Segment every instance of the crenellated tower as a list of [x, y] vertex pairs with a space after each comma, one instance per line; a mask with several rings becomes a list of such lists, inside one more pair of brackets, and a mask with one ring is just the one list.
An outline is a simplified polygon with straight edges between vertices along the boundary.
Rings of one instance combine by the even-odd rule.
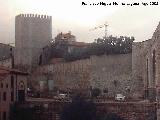
[[15, 17], [15, 65], [19, 68], [25, 69], [29, 69], [37, 66], [38, 64], [40, 53], [41, 52], [43, 47], [47, 45], [51, 41], [52, 37], [52, 17], [50, 16], [45, 15], [29, 14], [21, 14]]

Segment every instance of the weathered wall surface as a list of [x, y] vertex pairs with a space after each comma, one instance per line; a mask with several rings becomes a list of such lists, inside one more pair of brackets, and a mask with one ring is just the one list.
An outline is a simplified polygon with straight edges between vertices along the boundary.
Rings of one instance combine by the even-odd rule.
[[[127, 96], [133, 97], [131, 96], [135, 94], [140, 90], [144, 88], [138, 84], [140, 84], [144, 81], [136, 81], [136, 80], [132, 78], [132, 54], [122, 54], [120, 55], [115, 55], [93, 56], [89, 59], [72, 62], [57, 64], [43, 65], [45, 66], [40, 67], [32, 74], [31, 79], [32, 83], [38, 88], [36, 89], [40, 89], [40, 81], [54, 80], [53, 81], [53, 86], [58, 87], [62, 89], [80, 89], [84, 88], [89, 90], [91, 87], [94, 88], [100, 88], [102, 92], [107, 89], [107, 93], [104, 94], [109, 97], [114, 97], [115, 95], [116, 94], [121, 93]], [[48, 82], [44, 82], [45, 86], [47, 86]], [[138, 88], [141, 87], [143, 88]]]
[[33, 66], [38, 64], [38, 59], [41, 51], [43, 47], [47, 45], [52, 38], [52, 30], [51, 28], [52, 24], [52, 20], [51, 16], [41, 15], [26, 14], [22, 14], [17, 16], [16, 15], [15, 24], [15, 48], [16, 46], [15, 53], [15, 63], [16, 65], [20, 65], [24, 67], [27, 66]]
[[[132, 54], [121, 54], [119, 55], [110, 55], [106, 56], [106, 55], [99, 57], [100, 56], [95, 56], [91, 58], [92, 63], [91, 68], [91, 86], [94, 88], [100, 88], [102, 91], [103, 93], [103, 90], [107, 89], [108, 91], [107, 95], [112, 97], [116, 95], [115, 94], [121, 93], [125, 95], [132, 93], [135, 89], [135, 86], [137, 86], [133, 84], [132, 77]], [[130, 88], [130, 92], [129, 90]]]
[[[3, 120], [4, 117], [3, 116], [4, 112], [6, 115], [6, 120], [9, 120], [9, 114], [11, 105], [15, 102], [18, 101], [18, 90], [25, 90], [25, 94], [27, 91], [27, 77], [26, 75], [12, 74], [7, 71], [8, 73], [4, 75], [1, 72], [0, 85], [0, 120]], [[24, 83], [24, 84], [23, 88], [21, 87], [22, 83]], [[25, 95], [27, 95], [26, 93]]]
[[[153, 100], [156, 100], [156, 95], [158, 95], [157, 98], [159, 98], [160, 84], [159, 77], [160, 79], [160, 24], [159, 24], [156, 29], [152, 37], [152, 39], [142, 42], [138, 42], [133, 44], [132, 51], [133, 51], [132, 56], [132, 74], [134, 79], [136, 79], [140, 83], [142, 83], [138, 85], [143, 86], [144, 86], [144, 89], [145, 93], [144, 94], [147, 99], [147, 97]], [[139, 90], [139, 91], [143, 91], [144, 90]], [[142, 87], [138, 87], [140, 88]]]
[[151, 96], [154, 96], [155, 99], [157, 99], [155, 98], [160, 99], [160, 79], [159, 81], [160, 75], [160, 24], [159, 24], [156, 29], [152, 37], [152, 41], [150, 49], [149, 49], [147, 54], [146, 57], [149, 61], [148, 68], [149, 74], [148, 72], [149, 80], [149, 87], [151, 90], [152, 88], [154, 92], [152, 93], [155, 93]]
[[149, 82], [149, 76], [146, 75], [149, 73], [148, 67], [149, 61], [146, 57], [147, 53], [151, 46], [151, 41], [153, 40], [146, 40], [148, 41], [138, 42], [133, 43], [132, 50], [132, 75], [134, 82], [135, 85], [136, 83], [139, 89], [136, 90], [140, 92], [137, 92], [136, 95], [137, 95], [143, 94], [143, 98], [145, 95], [144, 91], [148, 89], [150, 83]]
[[128, 102], [124, 103], [120, 103], [120, 102], [118, 103], [97, 103], [97, 111], [98, 109], [99, 113], [103, 114], [110, 113], [115, 113], [119, 116], [125, 120], [156, 120], [156, 104], [152, 103], [126, 103]]
[[[31, 79], [35, 82], [34, 87], [38, 83], [39, 86], [39, 83], [41, 81], [45, 81], [40, 83], [44, 84], [45, 85], [40, 85], [39, 87], [41, 86], [45, 86], [41, 88], [43, 88], [45, 89], [47, 85], [47, 82], [44, 82], [48, 80], [53, 80], [53, 87], [56, 87], [62, 90], [66, 90], [70, 89], [74, 90], [75, 89], [88, 89], [89, 87], [89, 82], [90, 72], [89, 67], [91, 63], [90, 64], [90, 60], [79, 60], [81, 61], [77, 61], [70, 63], [66, 63], [46, 65], [39, 68], [33, 74]], [[38, 87], [37, 85], [37, 89]]]
[[[7, 75], [3, 77], [5, 78], [0, 80], [0, 86], [1, 84], [0, 89], [0, 118], [3, 119], [3, 114], [7, 114], [6, 115], [7, 120], [8, 120], [9, 116], [9, 111], [11, 100], [10, 92], [11, 93], [10, 85], [11, 87], [10, 82], [10, 75]], [[4, 93], [6, 96], [5, 95], [6, 99], [7, 100], [2, 99], [4, 98]]]
[[[128, 102], [105, 102], [102, 101], [95, 103], [96, 107], [96, 115], [98, 116], [102, 116], [111, 115], [111, 113], [115, 115], [115, 114], [121, 118], [125, 120], [158, 120], [160, 119], [156, 119], [156, 104], [152, 103], [146, 103]], [[50, 120], [51, 118], [54, 120], [60, 120], [60, 115], [64, 107], [67, 103], [64, 101], [56, 101], [58, 102], [51, 100], [43, 100], [39, 101], [34, 99], [31, 99], [26, 102], [31, 106], [38, 105], [45, 106], [43, 105], [48, 105], [48, 109], [44, 112], [49, 114], [45, 115], [44, 115], [42, 111], [41, 114], [38, 115], [41, 116], [43, 119], [43, 116], [50, 116]], [[53, 111], [52, 112], [52, 113], [49, 112]]]

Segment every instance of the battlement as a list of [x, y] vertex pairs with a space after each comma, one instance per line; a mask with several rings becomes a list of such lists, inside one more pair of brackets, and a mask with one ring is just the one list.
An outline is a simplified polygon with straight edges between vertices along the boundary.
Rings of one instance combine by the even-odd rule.
[[31, 14], [19, 14], [21, 15], [17, 15], [16, 18], [33, 18], [46, 19], [52, 19], [52, 16], [45, 15]]

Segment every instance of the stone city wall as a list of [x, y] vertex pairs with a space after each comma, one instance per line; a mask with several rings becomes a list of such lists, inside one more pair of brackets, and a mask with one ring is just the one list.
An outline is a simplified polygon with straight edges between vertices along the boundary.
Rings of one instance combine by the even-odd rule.
[[138, 97], [143, 95], [136, 96], [138, 93], [140, 89], [144, 88], [138, 84], [140, 84], [144, 81], [136, 81], [132, 76], [132, 54], [122, 54], [120, 55], [113, 55], [93, 56], [89, 59], [75, 61], [73, 62], [55, 64], [45, 65], [40, 67], [32, 74], [31, 78], [32, 84], [33, 82], [36, 87], [37, 85], [37, 89], [40, 89], [40, 81], [44, 81], [42, 83], [46, 84], [47, 87], [47, 80], [53, 80], [53, 86], [58, 87], [62, 89], [76, 89], [80, 88], [80, 89], [84, 88], [89, 90], [91, 88], [99, 88], [102, 92], [103, 93], [109, 97], [114, 97], [115, 95], [116, 94], [121, 93], [127, 96], [133, 96]]

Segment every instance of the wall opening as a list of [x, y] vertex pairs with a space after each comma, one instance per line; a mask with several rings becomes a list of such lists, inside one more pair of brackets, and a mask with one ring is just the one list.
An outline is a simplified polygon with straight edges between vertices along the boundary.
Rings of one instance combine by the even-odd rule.
[[156, 57], [155, 53], [156, 55], [155, 50], [153, 50], [153, 58], [152, 62], [153, 72], [153, 85], [155, 85], [155, 81], [156, 71]]
[[147, 58], [146, 67], [146, 88], [150, 87], [149, 86], [149, 71], [148, 67], [149, 63], [148, 65], [148, 60]]

